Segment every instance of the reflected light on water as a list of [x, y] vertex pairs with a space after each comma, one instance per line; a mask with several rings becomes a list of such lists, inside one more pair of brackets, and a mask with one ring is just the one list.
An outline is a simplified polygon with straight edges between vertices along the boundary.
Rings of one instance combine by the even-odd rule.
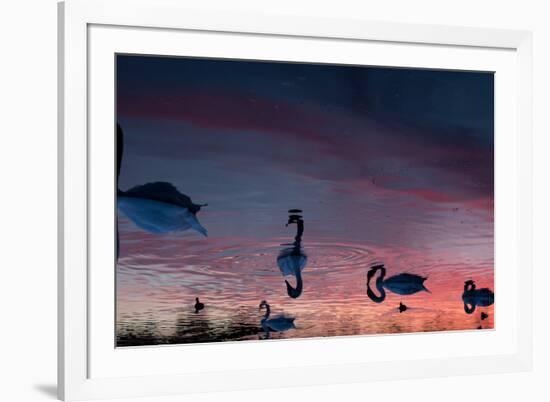
[[[265, 298], [279, 312], [295, 316], [295, 330], [270, 334], [272, 339], [417, 332], [450, 330], [489, 329], [494, 327], [494, 306], [479, 307], [473, 315], [465, 314], [462, 298], [464, 281], [474, 276], [480, 287], [493, 285], [493, 267], [489, 264], [451, 264], [445, 250], [428, 258], [419, 251], [405, 248], [392, 249], [349, 242], [333, 242], [311, 233], [304, 242], [309, 261], [304, 271], [304, 291], [298, 299], [289, 298], [276, 261], [277, 255], [288, 238], [277, 238], [261, 243], [249, 238], [227, 237], [213, 237], [207, 242], [188, 236], [159, 238], [147, 233], [121, 230], [125, 233], [123, 252], [117, 265], [117, 336], [118, 346], [226, 341], [259, 339], [263, 333], [260, 323], [264, 313], [258, 310], [258, 303]], [[366, 284], [369, 267], [384, 260], [390, 276], [404, 271], [428, 277], [426, 285], [432, 293], [423, 292], [403, 296], [388, 291], [384, 303], [374, 303], [367, 297]], [[196, 296], [206, 307], [197, 314], [194, 309]], [[400, 301], [407, 305], [407, 311], [399, 312]], [[129, 222], [122, 221], [121, 227], [128, 229]], [[489, 316], [481, 321], [481, 312]]]

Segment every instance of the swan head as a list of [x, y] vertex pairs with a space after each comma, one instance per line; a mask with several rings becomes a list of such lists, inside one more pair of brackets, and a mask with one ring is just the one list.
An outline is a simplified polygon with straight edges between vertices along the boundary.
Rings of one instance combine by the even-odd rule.
[[199, 299], [197, 296], [195, 299], [197, 304], [198, 302], [199, 304]]
[[292, 214], [291, 216], [290, 214], [287, 224], [284, 226], [288, 226], [290, 224], [297, 223], [301, 221], [303, 222], [302, 217], [301, 215]]
[[262, 300], [259, 306], [259, 310], [260, 310], [265, 307], [265, 308], [269, 308], [269, 304], [265, 301], [267, 300]]

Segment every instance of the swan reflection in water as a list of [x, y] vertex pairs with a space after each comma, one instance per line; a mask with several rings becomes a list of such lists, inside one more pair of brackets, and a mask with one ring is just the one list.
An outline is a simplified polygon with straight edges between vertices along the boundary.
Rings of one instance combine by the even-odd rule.
[[472, 314], [475, 310], [477, 306], [484, 307], [488, 307], [494, 303], [494, 292], [487, 288], [483, 288], [477, 289], [474, 280], [469, 280], [464, 282], [464, 291], [462, 297], [464, 304], [464, 309], [467, 314]]
[[[160, 233], [181, 232], [192, 228], [206, 237], [208, 232], [199, 222], [196, 215], [205, 204], [194, 204], [190, 197], [178, 191], [175, 186], [167, 182], [154, 182], [136, 186], [126, 191], [122, 191], [118, 187], [124, 147], [124, 136], [122, 128], [117, 123], [117, 207], [137, 226], [150, 233]], [[117, 256], [119, 245], [117, 226]]]
[[291, 247], [283, 249], [279, 254], [277, 258], [277, 264], [283, 276], [293, 275], [296, 279], [296, 287], [293, 287], [286, 278], [285, 280], [288, 295], [293, 298], [297, 298], [301, 295], [303, 288], [302, 271], [305, 267], [307, 263], [307, 256], [304, 252], [301, 246], [303, 231], [304, 233], [304, 222], [301, 215], [297, 214], [302, 212], [301, 210], [293, 209], [289, 211], [289, 218], [286, 226], [292, 224], [296, 224], [297, 230], [294, 243], [292, 243]]
[[[424, 283], [427, 278], [415, 274], [403, 273], [385, 279], [386, 269], [383, 264], [374, 266], [368, 271], [367, 278], [367, 294], [371, 300], [377, 303], [381, 303], [385, 300], [386, 294], [385, 289], [400, 295], [411, 295], [421, 291], [430, 292], [424, 285]], [[375, 276], [377, 271], [381, 272], [380, 276], [376, 279], [376, 288], [380, 295], [375, 294], [370, 285], [371, 279]]]
[[260, 323], [262, 328], [265, 333], [264, 339], [270, 339], [270, 332], [284, 332], [291, 329], [295, 328], [294, 322], [295, 318], [293, 317], [286, 316], [283, 314], [277, 316], [273, 318], [270, 318], [271, 311], [270, 306], [264, 299], [259, 306], [259, 310], [266, 309], [265, 314]]

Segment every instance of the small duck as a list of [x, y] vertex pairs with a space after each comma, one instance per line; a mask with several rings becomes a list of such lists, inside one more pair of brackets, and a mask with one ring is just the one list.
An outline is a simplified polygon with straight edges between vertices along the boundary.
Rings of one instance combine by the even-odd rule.
[[400, 301], [399, 307], [399, 309], [398, 307], [400, 313], [401, 313], [407, 310], [409, 308], [401, 302]]
[[484, 320], [488, 318], [489, 316], [487, 313], [483, 312], [481, 312], [481, 320]]
[[195, 313], [197, 313], [202, 310], [204, 309], [205, 305], [201, 302], [200, 302], [198, 297], [195, 298], [196, 302], [194, 306], [195, 310]]

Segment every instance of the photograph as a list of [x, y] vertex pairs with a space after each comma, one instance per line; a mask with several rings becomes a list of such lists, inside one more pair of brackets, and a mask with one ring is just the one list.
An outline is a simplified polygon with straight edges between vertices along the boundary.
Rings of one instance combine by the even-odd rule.
[[116, 347], [398, 334], [495, 329], [494, 236], [494, 72], [296, 62], [122, 54], [115, 54], [116, 109], [113, 129], [116, 187], [116, 259], [113, 263], [116, 287]]

